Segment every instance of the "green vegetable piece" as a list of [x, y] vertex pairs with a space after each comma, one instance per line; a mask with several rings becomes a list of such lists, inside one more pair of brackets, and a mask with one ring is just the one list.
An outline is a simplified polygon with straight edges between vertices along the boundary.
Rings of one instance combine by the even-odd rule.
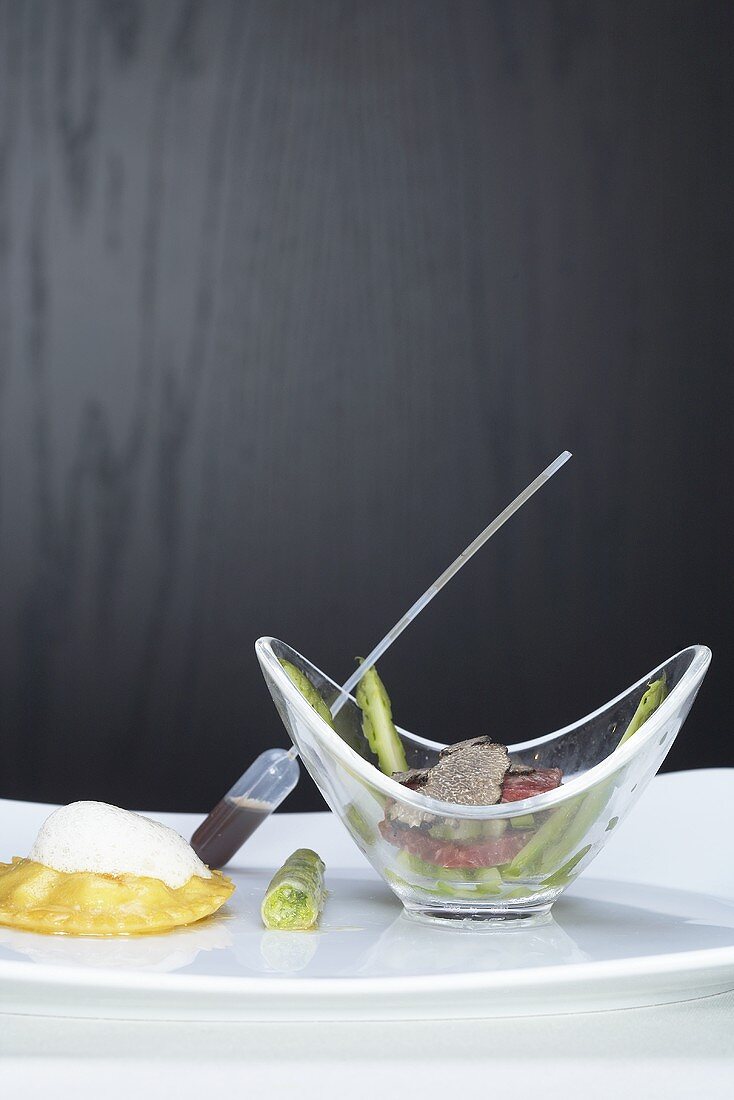
[[[584, 839], [594, 824], [601, 816], [615, 789], [613, 781], [607, 781], [584, 797], [567, 831], [557, 844], [544, 855], [543, 867], [551, 867], [564, 861], [567, 857]], [[633, 718], [618, 745], [620, 745], [630, 738], [654, 712], [667, 696], [667, 686], [664, 674], [660, 679], [649, 685], [642, 698]]]
[[619, 816], [615, 816], [610, 819], [605, 830], [606, 831], [611, 831], [617, 824], [619, 820]]
[[505, 899], [523, 899], [532, 897], [537, 891], [527, 887], [519, 887], [503, 894]]
[[[457, 896], [449, 885], [441, 882], [437, 882], [431, 887], [424, 884], [419, 884], [408, 881], [402, 878], [387, 868], [384, 873], [388, 882], [398, 889], [410, 892], [420, 891], [421, 894], [433, 897], [446, 897], [447, 893], [451, 896]], [[475, 891], [473, 896], [477, 896]]]
[[333, 728], [333, 721], [331, 713], [328, 707], [317, 690], [305, 674], [293, 664], [281, 658], [280, 663], [294, 685], [304, 697], [314, 710]]
[[463, 887], [451, 884], [447, 882], [439, 881], [436, 888], [435, 893], [441, 896], [464, 900], [474, 900], [478, 898], [496, 895], [500, 893], [502, 886], [501, 881], [496, 884], [494, 883], [480, 884], [473, 887], [468, 885]]
[[535, 820], [532, 814], [527, 814], [516, 817], [510, 818], [510, 826], [516, 829], [534, 828]]
[[[428, 831], [430, 836], [435, 839], [449, 841], [468, 841], [480, 839], [484, 836], [484, 827], [485, 823], [480, 820], [465, 819], [461, 820], [457, 819], [453, 821], [447, 820], [431, 825]], [[499, 822], [502, 826], [504, 831], [504, 822]]]
[[346, 808], [345, 815], [348, 822], [354, 831], [365, 844], [372, 845], [377, 839], [377, 834], [356, 803], [350, 802]]
[[385, 868], [383, 872], [385, 878], [387, 882], [399, 888], [406, 889], [413, 889], [412, 884], [404, 879], [389, 868]]
[[[557, 808], [522, 849], [506, 869], [506, 877], [512, 879], [531, 874], [550, 874], [551, 879], [555, 879], [557, 875], [568, 874], [567, 854], [573, 851], [582, 841], [601, 814], [613, 794], [614, 784], [607, 781], [581, 799]], [[618, 747], [626, 742], [654, 712], [668, 695], [665, 675], [648, 686], [632, 719], [620, 741]], [[556, 872], [552, 870], [562, 864]]]
[[362, 728], [371, 750], [377, 757], [380, 769], [389, 776], [396, 772], [406, 771], [408, 767], [404, 749], [392, 719], [391, 705], [389, 697], [375, 667], [371, 667], [357, 684], [356, 701], [362, 713]]
[[574, 877], [573, 872], [576, 866], [592, 848], [591, 844], [587, 844], [564, 864], [559, 870], [542, 882], [540, 886], [547, 887], [553, 887], [565, 885]]
[[476, 868], [474, 871], [474, 880], [482, 884], [485, 888], [494, 887], [499, 888], [502, 884], [502, 877], [498, 867], [488, 867], [486, 868]]
[[578, 807], [578, 803], [569, 803], [556, 808], [510, 863], [505, 872], [505, 878], [516, 878], [533, 872], [534, 865], [538, 863], [550, 846], [556, 843], [562, 835]]
[[614, 784], [608, 781], [590, 792], [577, 804], [577, 811], [568, 829], [555, 846], [547, 851], [540, 870], [557, 866], [564, 862], [574, 850], [584, 839], [595, 823], [601, 816], [606, 805], [614, 793]]
[[461, 886], [447, 882], [442, 881], [438, 881], [436, 888], [435, 893], [441, 896], [462, 899], [477, 897], [477, 893], [474, 888], [467, 886]]
[[631, 721], [619, 742], [618, 747], [620, 747], [633, 736], [642, 725], [654, 712], [668, 695], [665, 673], [659, 680], [649, 684]]
[[295, 931], [309, 930], [317, 926], [326, 896], [324, 881], [325, 865], [317, 853], [309, 849], [298, 849], [290, 856], [272, 878], [264, 897], [261, 908], [261, 917], [266, 928]]

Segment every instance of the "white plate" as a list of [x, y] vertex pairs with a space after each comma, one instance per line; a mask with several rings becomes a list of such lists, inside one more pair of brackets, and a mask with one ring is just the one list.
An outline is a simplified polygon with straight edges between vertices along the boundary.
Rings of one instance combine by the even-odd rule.
[[[734, 827], [734, 770], [689, 772], [659, 777], [591, 869], [554, 907], [554, 922], [538, 928], [469, 933], [417, 925], [402, 915], [401, 906], [353, 846], [339, 822], [330, 814], [274, 815], [250, 841], [230, 871], [238, 887], [225, 917], [163, 936], [104, 940], [46, 937], [0, 927], [0, 1012], [86, 1017], [248, 1020], [459, 1018], [558, 1013], [637, 1006], [690, 999], [734, 989], [734, 866], [725, 848]], [[321, 931], [309, 934], [266, 932], [258, 921], [259, 902], [272, 870], [291, 850], [307, 843], [325, 857], [330, 891]], [[50, 806], [0, 800], [0, 860], [26, 853]], [[200, 819], [195, 815], [153, 814], [188, 836]]]

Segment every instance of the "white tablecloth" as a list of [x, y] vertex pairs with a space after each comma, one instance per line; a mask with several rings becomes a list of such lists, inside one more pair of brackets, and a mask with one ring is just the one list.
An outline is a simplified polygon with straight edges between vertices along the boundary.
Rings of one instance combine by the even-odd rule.
[[301, 1024], [123, 1022], [0, 1017], [0, 1093], [4, 1098], [73, 1097], [118, 1100], [149, 1096], [154, 1082], [163, 1086], [161, 1098], [217, 1098], [232, 1089], [238, 1097], [328, 1098], [516, 1096], [527, 1090], [550, 1099], [590, 1095], [593, 1100], [688, 1097], [715, 1100], [734, 1097], [734, 992], [703, 1000], [658, 1007], [570, 1016], [461, 1022]]

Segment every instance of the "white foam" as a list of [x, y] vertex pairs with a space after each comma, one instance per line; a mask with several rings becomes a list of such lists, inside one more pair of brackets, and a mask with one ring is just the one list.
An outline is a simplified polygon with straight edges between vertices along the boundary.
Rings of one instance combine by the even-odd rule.
[[41, 827], [28, 859], [62, 872], [86, 871], [112, 875], [131, 874], [159, 879], [173, 889], [183, 886], [193, 875], [210, 879], [211, 873], [184, 838], [166, 826], [143, 816], [101, 802], [79, 801], [54, 811]]

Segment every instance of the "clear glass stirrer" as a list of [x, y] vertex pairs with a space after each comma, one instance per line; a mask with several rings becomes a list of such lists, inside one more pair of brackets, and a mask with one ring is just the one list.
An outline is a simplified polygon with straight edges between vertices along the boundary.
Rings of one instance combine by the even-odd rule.
[[[201, 859], [210, 867], [221, 868], [226, 864], [265, 819], [277, 808], [296, 786], [300, 774], [296, 749], [273, 748], [260, 754], [215, 807], [193, 834], [191, 844]], [[390, 646], [445, 585], [504, 523], [518, 510], [573, 456], [565, 450], [517, 496], [466, 548], [405, 613], [348, 678], [331, 707], [332, 716], [337, 714], [360, 679], [380, 658]]]

